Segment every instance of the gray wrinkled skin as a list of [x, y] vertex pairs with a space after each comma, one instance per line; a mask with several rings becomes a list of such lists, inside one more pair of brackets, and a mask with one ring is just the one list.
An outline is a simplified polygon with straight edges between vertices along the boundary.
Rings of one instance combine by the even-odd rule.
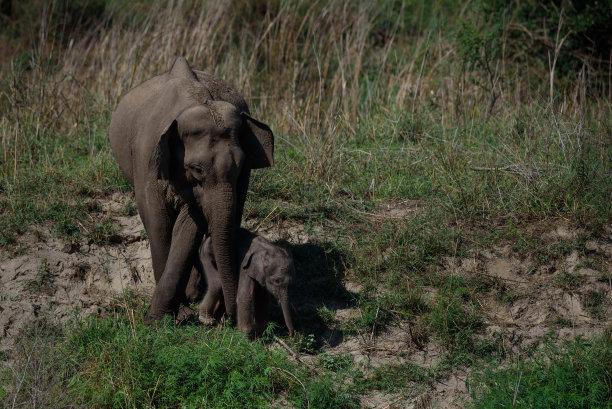
[[[292, 257], [286, 250], [244, 229], [240, 229], [237, 233], [238, 252], [240, 268], [238, 280], [237, 305], [237, 318], [238, 328], [244, 332], [250, 339], [259, 336], [265, 330], [268, 322], [268, 293], [272, 294], [280, 304], [289, 333], [293, 335], [294, 330], [291, 318], [288, 293], [290, 284], [295, 271]], [[223, 294], [221, 286], [221, 278], [217, 268], [210, 238], [205, 240], [200, 251], [200, 259], [208, 286], [207, 292], [199, 308], [199, 320], [205, 324], [212, 325], [219, 321], [224, 312], [223, 303]]]
[[212, 247], [217, 261], [226, 308], [230, 316], [235, 315], [237, 283], [236, 247], [234, 233], [240, 225], [251, 169], [267, 167], [273, 164], [273, 135], [268, 126], [250, 117], [248, 108], [242, 96], [234, 89], [216, 77], [201, 71], [194, 71], [183, 57], [178, 57], [168, 72], [157, 76], [130, 90], [119, 103], [112, 117], [109, 132], [112, 152], [125, 176], [134, 187], [137, 207], [150, 241], [156, 286], [146, 321], [150, 322], [168, 314], [179, 316], [190, 311], [185, 305], [201, 296], [201, 275], [197, 270], [198, 249], [205, 234], [210, 234]]

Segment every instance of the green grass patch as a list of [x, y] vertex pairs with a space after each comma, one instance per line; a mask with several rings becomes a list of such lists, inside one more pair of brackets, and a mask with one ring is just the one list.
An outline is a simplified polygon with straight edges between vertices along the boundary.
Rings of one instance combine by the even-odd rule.
[[572, 341], [567, 341], [560, 347], [548, 342], [531, 357], [512, 362], [509, 366], [501, 369], [496, 365], [472, 373], [468, 381], [474, 399], [473, 408], [494, 408], [505, 407], [528, 408], [612, 408], [612, 338], [609, 331], [602, 336], [591, 341], [579, 337]]
[[[70, 402], [80, 407], [119, 408], [152, 407], [175, 407], [190, 408], [213, 407], [241, 408], [248, 407], [268, 407], [272, 404], [290, 403], [293, 407], [348, 408], [358, 407], [356, 399], [346, 394], [344, 386], [338, 383], [333, 372], [323, 370], [315, 375], [305, 367], [291, 362], [283, 351], [269, 347], [269, 339], [251, 342], [234, 329], [226, 328], [213, 330], [199, 326], [186, 325], [177, 327], [167, 319], [155, 327], [147, 327], [142, 324], [142, 312], [129, 308], [117, 310], [114, 316], [74, 320], [64, 326], [42, 321], [31, 326], [20, 339], [15, 351], [12, 371], [7, 368], [2, 369], [2, 398], [5, 404], [13, 400], [27, 406], [31, 399], [39, 398], [55, 407], [63, 407]], [[329, 357], [325, 366], [333, 370], [346, 366], [345, 359]], [[29, 391], [39, 387], [40, 396]]]
[[34, 146], [29, 147], [10, 172], [0, 174], [0, 244], [6, 245], [13, 242], [16, 234], [24, 231], [27, 226], [34, 224], [43, 224], [50, 221], [54, 233], [68, 240], [72, 240], [84, 236], [90, 236], [95, 242], [104, 242], [104, 237], [111, 234], [110, 219], [99, 223], [94, 221], [86, 215], [102, 210], [94, 198], [104, 196], [116, 191], [124, 191], [130, 188], [109, 151], [107, 134], [98, 132], [92, 135], [92, 151], [80, 145], [87, 142], [86, 135], [77, 135], [72, 138], [66, 138], [50, 134], [42, 134]]
[[429, 369], [410, 362], [405, 362], [407, 363], [382, 366], [374, 369], [371, 375], [357, 383], [359, 387], [369, 390], [376, 390], [384, 392], [397, 392], [401, 391], [406, 392], [410, 390], [414, 393], [420, 390], [424, 390], [427, 385], [431, 385], [435, 380], [435, 369]]
[[483, 317], [479, 306], [473, 298], [467, 283], [464, 279], [452, 275], [447, 277], [442, 285], [436, 298], [435, 305], [429, 315], [429, 326], [447, 349], [447, 353], [445, 366], [451, 368], [469, 365], [480, 359], [503, 354], [499, 344], [499, 340], [490, 339], [478, 334], [483, 326]]
[[567, 291], [570, 291], [578, 289], [580, 285], [584, 280], [584, 278], [579, 276], [576, 274], [565, 271], [559, 273], [555, 278], [558, 283], [560, 287]]

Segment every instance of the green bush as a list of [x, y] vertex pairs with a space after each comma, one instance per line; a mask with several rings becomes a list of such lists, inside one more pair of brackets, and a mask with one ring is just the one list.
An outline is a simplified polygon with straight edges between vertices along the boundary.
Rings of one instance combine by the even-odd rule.
[[[526, 55], [536, 58], [542, 65], [547, 67], [549, 63], [548, 58], [555, 55], [555, 48], [560, 47], [556, 69], [562, 77], [575, 77], [586, 62], [591, 67], [605, 67], [611, 55], [612, 45], [612, 9], [608, 1], [568, 0], [541, 1], [537, 0], [480, 0], [474, 4], [475, 14], [474, 19], [480, 22], [478, 35], [474, 38], [483, 41], [483, 45], [496, 43], [501, 53], [502, 31], [506, 36], [506, 52], [519, 59]], [[479, 45], [477, 41], [471, 41], [471, 44]], [[467, 38], [464, 33], [462, 39]]]

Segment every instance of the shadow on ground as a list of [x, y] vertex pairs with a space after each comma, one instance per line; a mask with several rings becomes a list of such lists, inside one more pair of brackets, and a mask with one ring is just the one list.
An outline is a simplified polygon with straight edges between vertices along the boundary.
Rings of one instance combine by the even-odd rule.
[[[282, 241], [278, 243], [292, 252], [296, 270], [296, 275], [293, 282], [291, 293], [292, 314], [297, 331], [307, 336], [311, 334], [315, 336], [316, 348], [324, 345], [335, 346], [342, 342], [343, 337], [342, 330], [335, 328], [333, 320], [328, 317], [335, 311], [342, 309], [351, 308], [357, 305], [358, 295], [347, 290], [343, 285], [344, 272], [343, 255], [330, 244], [322, 243], [315, 243], [293, 244]], [[284, 328], [281, 309], [276, 304], [271, 311], [271, 319]]]

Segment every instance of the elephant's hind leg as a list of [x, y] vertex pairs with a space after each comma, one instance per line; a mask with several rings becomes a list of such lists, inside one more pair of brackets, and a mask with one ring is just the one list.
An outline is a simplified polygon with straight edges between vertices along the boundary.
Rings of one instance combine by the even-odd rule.
[[[205, 325], [211, 326], [215, 324], [219, 321], [224, 312], [223, 299], [223, 295], [221, 286], [213, 286], [208, 287], [207, 291], [199, 307], [199, 320]], [[223, 309], [223, 311], [219, 310]]]
[[[203, 273], [194, 265], [191, 270], [191, 272], [183, 295], [177, 295], [181, 297], [178, 309], [177, 320], [182, 321], [190, 320], [196, 313], [188, 306], [192, 303], [199, 301], [204, 293], [205, 289], [205, 281], [203, 278]], [[195, 265], [199, 260], [196, 256]]]
[[176, 219], [174, 212], [166, 206], [161, 195], [149, 189], [145, 189], [141, 190], [136, 188], [136, 200], [139, 214], [145, 228], [151, 249], [152, 265], [156, 284], [158, 283], [164, 271], [171, 245], [173, 225]]

